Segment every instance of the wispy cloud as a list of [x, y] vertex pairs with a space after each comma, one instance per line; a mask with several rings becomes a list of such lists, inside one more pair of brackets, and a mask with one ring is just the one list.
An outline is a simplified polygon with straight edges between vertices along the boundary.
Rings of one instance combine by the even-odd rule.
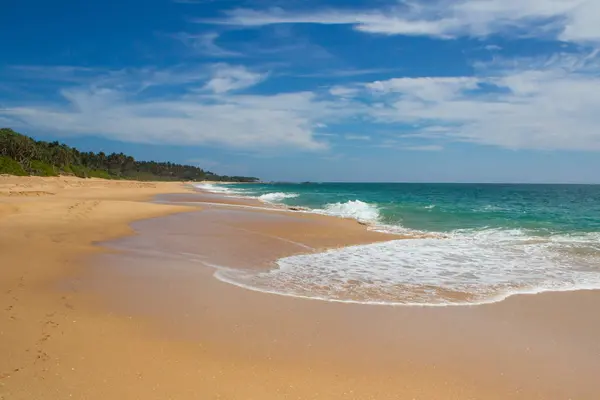
[[465, 36], [482, 37], [497, 33], [515, 35], [554, 36], [562, 40], [580, 42], [600, 40], [600, 27], [595, 16], [600, 15], [600, 2], [593, 0], [531, 0], [527, 1], [511, 0], [433, 0], [428, 2], [399, 1], [396, 6], [384, 9], [360, 10], [335, 9], [310, 11], [287, 11], [280, 8], [272, 8], [265, 10], [239, 9], [228, 10], [223, 19], [198, 19], [197, 22], [251, 27], [278, 24], [307, 24], [350, 25], [359, 31], [378, 34], [395, 35], [432, 36], [446, 38]]
[[492, 44], [484, 46], [484, 49], [490, 51], [498, 51], [502, 50], [502, 47], [497, 45]]
[[339, 69], [335, 70], [325, 70], [316, 72], [308, 73], [304, 73], [290, 74], [299, 77], [314, 78], [344, 78], [364, 76], [373, 75], [377, 75], [385, 73], [390, 73], [394, 70], [388, 69]]
[[419, 77], [417, 78], [395, 78], [383, 81], [376, 81], [366, 85], [373, 93], [378, 94], [398, 93], [425, 101], [442, 101], [454, 97], [458, 93], [470, 89], [476, 89], [480, 79], [473, 77]]
[[102, 71], [98, 68], [93, 68], [78, 66], [68, 66], [64, 65], [44, 66], [16, 65], [0, 70], [0, 77], [9, 80], [19, 79], [24, 80], [31, 79], [35, 80], [42, 79], [53, 82], [70, 82], [74, 83], [87, 81], [92, 77], [96, 76]]
[[217, 32], [211, 32], [199, 34], [193, 34], [182, 32], [169, 35], [169, 36], [179, 41], [192, 50], [193, 52], [207, 56], [218, 58], [243, 57], [242, 53], [226, 49], [218, 45], [216, 42], [220, 36]]
[[[57, 84], [60, 100], [32, 104], [15, 100], [0, 111], [3, 124], [28, 126], [35, 129], [62, 134], [101, 135], [130, 142], [188, 144], [211, 144], [244, 149], [275, 148], [317, 150], [329, 147], [327, 139], [336, 126], [354, 125], [354, 132], [369, 132], [369, 135], [350, 134], [337, 137], [349, 141], [371, 140], [372, 146], [398, 147], [407, 150], [438, 150], [450, 143], [462, 142], [515, 149], [600, 151], [600, 71], [600, 52], [586, 54], [564, 53], [548, 57], [509, 59], [496, 58], [492, 62], [476, 64], [474, 76], [436, 77], [403, 77], [323, 87], [310, 91], [285, 92], [262, 94], [252, 88], [270, 76], [238, 65], [218, 64], [191, 67], [181, 66], [166, 69], [146, 68], [111, 71], [96, 71], [84, 82], [79, 79], [68, 80], [68, 73], [79, 74], [77, 70], [62, 69], [64, 76]], [[52, 72], [38, 68], [25, 68], [22, 72], [32, 80], [32, 70], [39, 81]], [[376, 135], [372, 132], [392, 132], [396, 135]], [[162, 89], [144, 91], [149, 87]]]
[[371, 137], [367, 135], [362, 135], [350, 134], [346, 134], [348, 135], [344, 135], [344, 137], [346, 140], [357, 141], [370, 141], [371, 139]]
[[380, 123], [393, 125], [412, 126], [410, 136], [440, 141], [455, 141], [491, 145], [514, 149], [543, 149], [600, 150], [600, 134], [597, 129], [600, 119], [596, 110], [600, 109], [600, 75], [597, 68], [598, 58], [566, 54], [545, 59], [499, 60], [480, 68], [478, 76], [473, 77], [435, 78], [400, 78], [366, 84], [365, 88], [385, 106], [370, 110], [369, 115]]
[[340, 85], [335, 85], [337, 86], [334, 86], [329, 89], [329, 93], [333, 96], [345, 98], [350, 97], [357, 95], [360, 91], [360, 89], [356, 87], [352, 87]]
[[255, 85], [266, 78], [267, 74], [264, 74], [253, 72], [242, 66], [232, 66], [225, 64], [218, 64], [213, 67], [213, 75], [209, 81], [204, 86], [204, 88], [218, 94], [236, 90], [244, 89]]
[[[117, 140], [138, 143], [165, 143], [181, 145], [195, 145], [204, 144], [246, 149], [287, 148], [298, 150], [318, 150], [327, 148], [327, 143], [316, 139], [315, 132], [320, 121], [330, 119], [334, 111], [331, 105], [309, 92], [265, 95], [231, 94], [232, 90], [245, 88], [259, 81], [263, 76], [233, 66], [221, 65], [212, 67], [212, 75], [204, 71], [204, 85], [216, 94], [206, 94], [195, 91], [196, 81], [190, 82], [184, 91], [168, 92], [160, 96], [140, 96], [139, 90], [141, 83], [147, 81], [148, 71], [144, 69], [121, 71], [110, 71], [92, 78], [85, 84], [59, 86], [60, 101], [50, 101], [45, 104], [22, 104], [17, 100], [0, 110], [0, 117], [5, 125], [53, 133], [57, 135], [88, 135], [103, 136]], [[154, 85], [173, 72], [151, 69]]]
[[422, 145], [420, 146], [408, 146], [400, 147], [401, 149], [415, 151], [441, 151], [443, 150], [443, 146], [437, 145]]

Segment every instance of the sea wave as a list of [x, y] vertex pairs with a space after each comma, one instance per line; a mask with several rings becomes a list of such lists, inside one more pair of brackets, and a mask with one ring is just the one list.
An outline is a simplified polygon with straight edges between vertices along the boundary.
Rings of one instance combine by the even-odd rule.
[[217, 278], [248, 289], [291, 296], [341, 302], [372, 304], [440, 306], [482, 304], [500, 301], [512, 295], [520, 294], [587, 289], [600, 289], [600, 252], [597, 233], [562, 235], [543, 237], [532, 235], [528, 231], [517, 229], [485, 229], [451, 232], [446, 239], [426, 238], [394, 241], [335, 249], [320, 253], [300, 255], [283, 258], [277, 261], [278, 268], [262, 273], [222, 269], [216, 272]]
[[208, 192], [222, 194], [233, 194], [240, 193], [240, 191], [236, 190], [234, 190], [226, 185], [213, 184], [209, 183], [208, 184], [204, 183], [206, 184], [197, 184], [193, 186], [197, 188]]
[[[441, 233], [411, 230], [401, 225], [403, 209], [394, 214], [396, 222], [390, 222], [388, 204], [380, 205], [356, 199], [310, 208], [292, 206], [290, 210], [354, 219], [369, 225], [369, 229], [387, 232], [412, 235], [415, 239], [394, 241], [335, 249], [320, 253], [314, 253], [282, 258], [276, 262], [277, 268], [266, 272], [218, 268], [215, 275], [218, 279], [248, 289], [288, 296], [339, 302], [373, 304], [439, 306], [484, 304], [500, 301], [512, 295], [557, 291], [600, 289], [600, 232], [551, 232], [552, 227], [533, 229], [498, 227], [485, 227], [455, 230]], [[199, 185], [201, 189], [233, 196], [249, 196], [270, 204], [297, 197], [298, 193], [275, 192], [260, 194], [254, 189], [240, 190], [221, 185]], [[471, 210], [476, 213], [503, 211], [500, 207], [490, 204]], [[424, 203], [423, 209], [433, 210], [437, 205]]]
[[507, 211], [507, 208], [502, 207], [498, 205], [487, 204], [487, 205], [482, 206], [474, 208], [470, 211], [478, 213], [481, 212], [487, 213], [492, 212], [498, 212]]
[[360, 200], [352, 200], [342, 203], [341, 202], [328, 204], [322, 209], [315, 209], [311, 212], [345, 218], [352, 218], [365, 223], [375, 223], [379, 221], [380, 217], [380, 212], [378, 207], [372, 204], [366, 203]]
[[264, 202], [272, 203], [275, 202], [279, 202], [285, 199], [298, 197], [300, 195], [297, 193], [291, 193], [275, 192], [273, 193], [268, 193], [258, 196], [258, 199]]

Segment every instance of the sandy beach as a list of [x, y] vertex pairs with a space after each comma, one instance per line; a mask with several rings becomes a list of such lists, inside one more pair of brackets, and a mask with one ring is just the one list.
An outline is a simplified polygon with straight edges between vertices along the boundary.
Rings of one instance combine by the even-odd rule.
[[180, 183], [148, 183], [69, 178], [1, 177], [0, 185], [0, 399], [474, 399], [597, 399], [600, 395], [600, 342], [599, 291], [584, 291], [514, 296], [500, 303], [478, 306], [444, 307], [394, 307], [345, 304], [295, 298], [247, 290], [215, 279], [213, 264], [242, 269], [269, 268], [279, 257], [351, 245], [396, 239], [400, 237], [371, 231], [352, 220], [270, 209], [262, 203], [194, 192]]

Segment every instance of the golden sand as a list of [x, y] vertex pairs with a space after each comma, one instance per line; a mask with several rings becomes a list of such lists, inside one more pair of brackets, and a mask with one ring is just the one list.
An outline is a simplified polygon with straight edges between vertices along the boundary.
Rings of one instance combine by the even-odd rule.
[[168, 217], [135, 224], [141, 231], [128, 244], [143, 243], [153, 234], [180, 234], [185, 220], [203, 228], [185, 233], [200, 255], [247, 254], [251, 265], [284, 255], [337, 246], [391, 239], [350, 221], [318, 216], [293, 214], [285, 218], [266, 218], [270, 211], [245, 209], [242, 215], [201, 211], [196, 207], [146, 202], [156, 194], [185, 192], [181, 184], [46, 178], [0, 177], [0, 399], [462, 399], [599, 399], [600, 390], [597, 376], [600, 369], [600, 294], [591, 291], [514, 297], [497, 304], [473, 307], [432, 308], [363, 306], [297, 299], [248, 291], [213, 279], [213, 270], [185, 260], [173, 260], [151, 253], [110, 253], [92, 243], [131, 235], [130, 222], [174, 213]]

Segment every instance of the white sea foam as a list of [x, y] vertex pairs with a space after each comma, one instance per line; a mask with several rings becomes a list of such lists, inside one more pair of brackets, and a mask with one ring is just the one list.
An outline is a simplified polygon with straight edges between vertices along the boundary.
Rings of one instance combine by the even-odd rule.
[[207, 191], [213, 193], [223, 193], [221, 194], [233, 193], [234, 191], [224, 185], [214, 184], [209, 183], [205, 183], [203, 184], [198, 184], [194, 185], [196, 188]]
[[215, 274], [219, 279], [249, 289], [292, 296], [333, 301], [399, 305], [453, 305], [480, 304], [498, 301], [514, 294], [518, 294], [585, 289], [600, 289], [600, 242], [597, 234], [543, 237], [532, 236], [521, 230], [501, 230], [490, 229], [479, 231], [455, 231], [445, 239], [410, 239], [336, 249], [321, 253], [293, 256], [277, 260], [278, 268], [263, 273], [222, 269]]
[[295, 193], [289, 193], [275, 192], [273, 193], [267, 193], [262, 195], [258, 197], [258, 199], [264, 202], [273, 203], [279, 202], [285, 199], [291, 198], [295, 198], [299, 196], [299, 194]]
[[374, 223], [378, 221], [380, 216], [379, 209], [375, 206], [359, 200], [353, 200], [343, 203], [336, 203], [328, 204], [322, 209], [318, 209], [312, 210], [312, 212], [334, 216], [345, 218], [353, 218], [361, 222], [370, 223]]
[[211, 193], [226, 195], [234, 197], [243, 197], [246, 192], [246, 189], [237, 188], [233, 188], [228, 184], [221, 184], [205, 183], [203, 184], [197, 184], [193, 186], [197, 188]]
[[[371, 224], [379, 221], [380, 216], [379, 209], [374, 205], [366, 203], [360, 200], [351, 200], [344, 203], [333, 203], [325, 205], [323, 209], [317, 209], [305, 208], [305, 212], [327, 215], [344, 218], [352, 218], [358, 221]], [[237, 196], [255, 198], [266, 203], [278, 203], [285, 199], [300, 197], [298, 193], [273, 192], [264, 194], [257, 197], [249, 195], [251, 193], [239, 188], [234, 190], [226, 185], [212, 184], [198, 184], [194, 187], [210, 192], [237, 197]], [[297, 210], [304, 207], [296, 207]]]
[[506, 209], [502, 207], [501, 206], [488, 204], [484, 206], [475, 208], [470, 211], [477, 212], [494, 212], [505, 211]]
[[[325, 252], [287, 257], [277, 261], [277, 268], [267, 272], [245, 271], [218, 267], [215, 276], [220, 280], [249, 289], [282, 295], [330, 301], [370, 304], [438, 306], [481, 304], [500, 301], [512, 295], [544, 292], [589, 289], [600, 289], [600, 233], [540, 236], [520, 229], [483, 229], [479, 230], [458, 230], [431, 238], [410, 239], [336, 249]], [[395, 233], [425, 233], [412, 231], [399, 225], [385, 225], [381, 223], [379, 207], [359, 200], [328, 204], [320, 209], [307, 209], [308, 212], [355, 219], [371, 225], [371, 229]], [[201, 184], [200, 189], [231, 196], [250, 194], [242, 190], [233, 190], [225, 185]], [[279, 202], [287, 198], [298, 197], [296, 193], [273, 192], [261, 195], [258, 199], [268, 203]], [[488, 211], [493, 207], [484, 207]]]

